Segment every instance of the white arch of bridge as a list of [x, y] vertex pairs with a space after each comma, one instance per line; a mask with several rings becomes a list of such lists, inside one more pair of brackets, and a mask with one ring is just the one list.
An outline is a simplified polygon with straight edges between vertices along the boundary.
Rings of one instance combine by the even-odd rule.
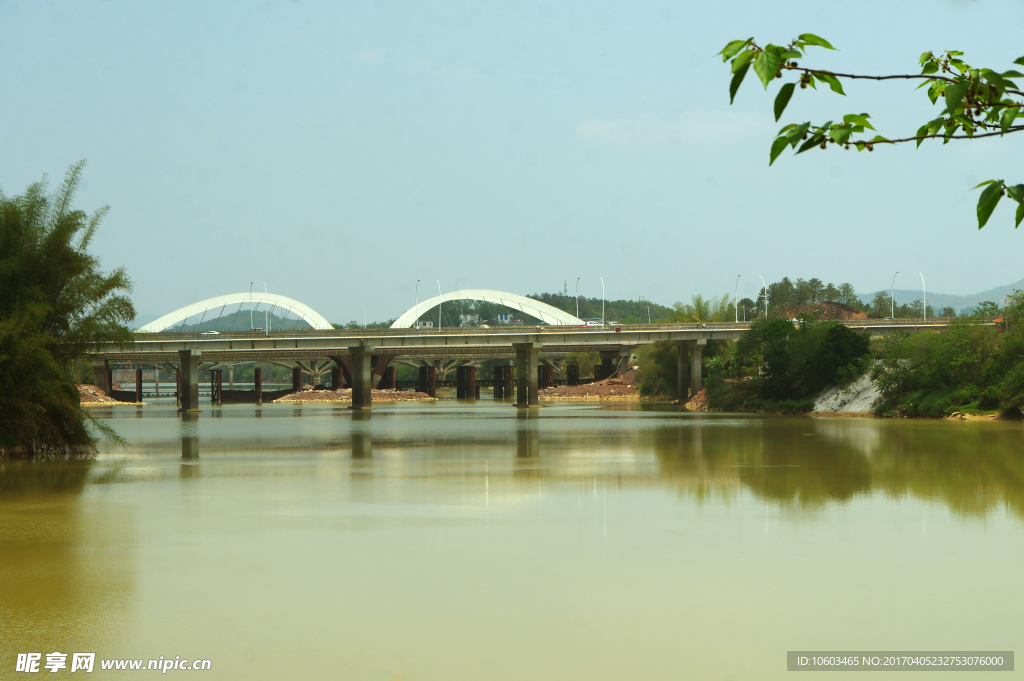
[[223, 311], [228, 305], [251, 303], [257, 310], [262, 304], [270, 311], [280, 308], [294, 314], [317, 330], [329, 330], [334, 328], [323, 316], [305, 304], [284, 296], [259, 292], [244, 292], [214, 297], [188, 305], [165, 315], [141, 327], [139, 332], [150, 333], [160, 332], [195, 315], [219, 308]]
[[583, 321], [573, 315], [547, 304], [522, 295], [506, 292], [491, 290], [468, 289], [455, 291], [425, 300], [404, 313], [392, 324], [390, 328], [411, 328], [419, 316], [424, 312], [443, 303], [456, 300], [473, 300], [499, 304], [513, 309], [517, 309], [548, 324], [557, 325], [583, 325]]

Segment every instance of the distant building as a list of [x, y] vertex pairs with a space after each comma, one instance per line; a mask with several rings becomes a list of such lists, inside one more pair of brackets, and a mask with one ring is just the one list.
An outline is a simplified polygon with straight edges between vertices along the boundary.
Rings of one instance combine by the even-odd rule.
[[432, 328], [434, 325], [432, 321], [419, 321], [414, 324], [414, 328]]
[[460, 323], [460, 327], [467, 327], [478, 326], [480, 322], [480, 317], [476, 314], [459, 314]]

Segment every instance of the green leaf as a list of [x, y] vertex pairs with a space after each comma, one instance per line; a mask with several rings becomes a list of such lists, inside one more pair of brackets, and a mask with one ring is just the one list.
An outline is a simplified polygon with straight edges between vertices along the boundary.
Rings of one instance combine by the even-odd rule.
[[977, 206], [977, 213], [979, 230], [984, 227], [995, 208], [1001, 198], [1001, 193], [1004, 183], [1002, 180], [989, 180], [978, 185], [979, 187], [986, 184], [988, 185], [983, 191], [979, 199]]
[[810, 127], [810, 122], [806, 122], [799, 126], [793, 126], [787, 134], [787, 137], [791, 146], [795, 149], [797, 145], [808, 131]]
[[817, 79], [829, 85], [832, 91], [845, 96], [845, 93], [840, 82], [836, 77], [829, 74], [814, 74]]
[[778, 121], [785, 109], [795, 89], [795, 83], [786, 83], [780, 90], [775, 100], [774, 107], [775, 119]]
[[1024, 55], [1013, 62], [1014, 63], [1020, 65], [1024, 65]]
[[948, 84], [945, 89], [945, 98], [947, 106], [947, 110], [951, 113], [960, 108], [963, 99], [970, 85], [968, 82], [956, 82], [958, 83]]
[[770, 44], [755, 58], [753, 67], [755, 72], [758, 76], [766, 89], [778, 70], [780, 59], [780, 49]]
[[923, 137], [928, 134], [928, 123], [919, 128], [916, 134], [917, 140], [917, 147], [920, 147], [924, 140]]
[[771, 166], [776, 159], [789, 144], [790, 142], [788, 138], [784, 136], [780, 136], [774, 140], [771, 149], [769, 166]]
[[866, 113], [861, 114], [850, 114], [843, 116], [844, 123], [854, 123], [869, 129], [875, 130], [868, 120], [871, 117]]
[[755, 54], [754, 50], [746, 50], [738, 55], [734, 60], [733, 58], [731, 69], [733, 74], [735, 73], [741, 68], [749, 63]]
[[1017, 111], [1015, 107], [1007, 107], [1001, 114], [1000, 122], [1001, 134], [1004, 134], [1012, 125], [1017, 115]]
[[921, 73], [926, 75], [938, 72], [938, 65], [933, 62], [927, 62], [923, 67]]
[[730, 84], [730, 104], [732, 104], [736, 94], [749, 68], [749, 64], [744, 64], [734, 75]]
[[1024, 203], [1023, 203], [1017, 207], [1016, 216], [1015, 228], [1019, 227], [1022, 221], [1024, 221]]
[[817, 133], [808, 140], [803, 143], [797, 151], [796, 154], [802, 153], [814, 147], [819, 146], [824, 139], [825, 139], [823, 133]]
[[930, 51], [922, 53], [919, 59], [919, 64], [923, 65], [933, 57], [933, 53]]
[[1010, 70], [1002, 73], [1001, 75], [1008, 78], [1011, 77], [1024, 77], [1024, 73], [1021, 73], [1015, 70]]
[[877, 135], [870, 141], [875, 142], [889, 142], [889, 140], [883, 136], [879, 135]]
[[831, 50], [836, 50], [827, 40], [813, 34], [806, 33], [799, 36], [798, 39], [808, 45], [813, 45], [822, 47]]
[[720, 53], [723, 57], [723, 62], [727, 61], [746, 47], [753, 39], [753, 37], [746, 40], [736, 40], [730, 41]]

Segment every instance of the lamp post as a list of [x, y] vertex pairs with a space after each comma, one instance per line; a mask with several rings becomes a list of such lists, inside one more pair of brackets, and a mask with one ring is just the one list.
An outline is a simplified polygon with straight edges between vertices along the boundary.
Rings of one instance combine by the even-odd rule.
[[414, 313], [415, 317], [414, 319], [413, 328], [419, 328], [418, 321], [418, 285], [421, 281], [417, 279], [415, 290], [415, 296]]
[[891, 291], [891, 318], [894, 319], [894, 284], [895, 276], [899, 274], [898, 270], [894, 275], [892, 280]]
[[439, 280], [436, 280], [438, 285], [439, 294], [439, 298], [438, 307], [439, 308], [438, 315], [438, 332], [441, 328], [441, 299], [440, 301], [441, 293], [441, 289], [440, 285]]
[[735, 322], [738, 323], [738, 281], [741, 275], [737, 275], [735, 286], [734, 295], [735, 317]]
[[926, 291], [925, 286], [925, 280], [922, 273], [918, 273], [921, 277], [922, 283], [922, 293], [923, 291], [922, 305], [923, 321], [927, 321]]
[[[266, 335], [269, 335], [270, 328], [269, 315], [269, 308], [265, 310]], [[265, 282], [264, 284], [265, 290], [265, 298], [269, 298], [267, 287]]]
[[252, 298], [252, 290], [253, 282], [250, 282], [250, 292], [249, 290], [250, 298], [250, 332], [253, 328], [253, 321]]
[[765, 306], [765, 315], [766, 321], [768, 316], [768, 295], [767, 286], [764, 279], [762, 275], [758, 275], [760, 279], [761, 277], [764, 288]]
[[602, 291], [602, 313], [601, 318], [602, 328], [604, 327], [605, 319], [605, 291], [603, 277], [601, 277]]
[[578, 291], [578, 287], [580, 279], [578, 276], [576, 284], [575, 296], [576, 302], [576, 316], [579, 320], [579, 308]]

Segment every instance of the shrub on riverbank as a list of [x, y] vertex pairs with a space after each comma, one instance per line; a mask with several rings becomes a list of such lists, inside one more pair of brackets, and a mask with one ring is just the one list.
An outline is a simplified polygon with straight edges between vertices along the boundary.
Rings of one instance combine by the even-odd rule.
[[786, 318], [755, 322], [736, 344], [735, 352], [721, 366], [721, 370], [710, 372], [707, 388], [709, 408], [728, 411], [778, 411], [788, 413], [813, 411], [813, 397], [827, 386], [847, 384], [865, 371], [869, 357], [870, 345], [868, 338], [838, 322], [802, 323], [798, 327]]
[[1007, 416], [1020, 417], [1024, 399], [1024, 329], [1017, 324], [1024, 311], [1024, 293], [1018, 292], [1010, 297], [1006, 308], [1001, 311], [1002, 326], [982, 325], [979, 319], [963, 318], [953, 322], [942, 333], [894, 334], [880, 340], [879, 361], [873, 373], [884, 400], [877, 409], [877, 413], [896, 413], [911, 416], [943, 417], [955, 411], [977, 413], [998, 411]]
[[99, 261], [86, 250], [107, 208], [90, 215], [71, 207], [84, 161], [71, 167], [61, 187], [52, 197], [45, 194], [45, 181], [31, 185], [23, 196], [6, 197], [0, 191], [0, 451], [3, 455], [62, 456], [93, 451], [94, 439], [86, 427], [77, 389], [72, 382], [72, 363], [92, 342], [129, 341], [132, 336], [125, 325], [135, 317], [130, 299], [121, 294], [130, 290], [131, 284], [122, 268], [106, 274], [99, 270]]

